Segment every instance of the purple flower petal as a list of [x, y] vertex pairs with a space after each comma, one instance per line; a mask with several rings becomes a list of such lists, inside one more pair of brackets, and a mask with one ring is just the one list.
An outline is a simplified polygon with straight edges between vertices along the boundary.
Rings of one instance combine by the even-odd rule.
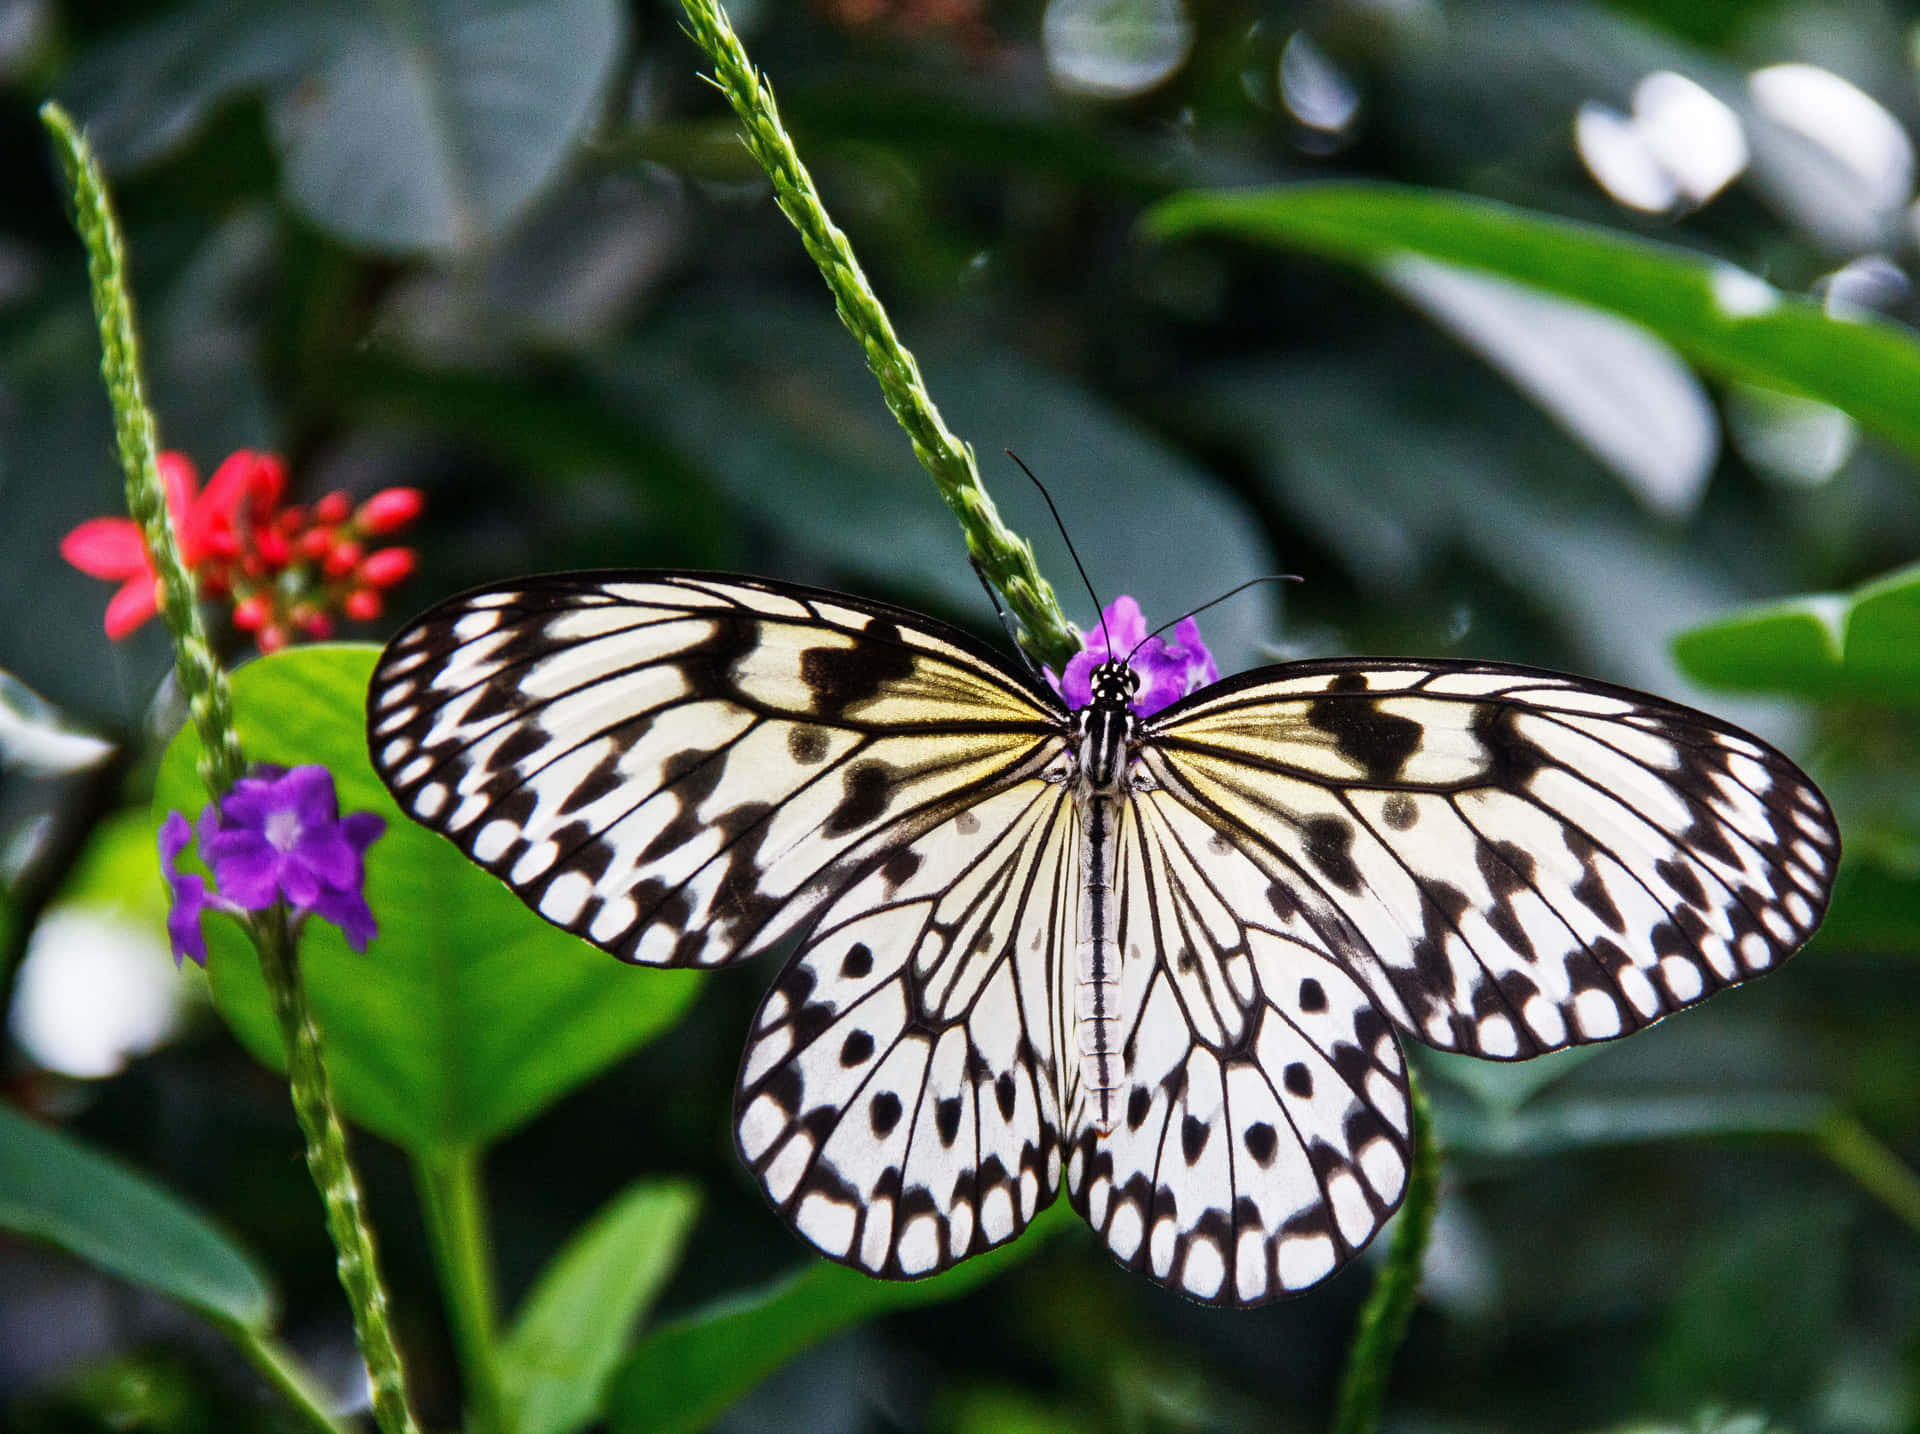
[[341, 927], [355, 950], [362, 950], [378, 929], [362, 893], [364, 874], [363, 853], [385, 830], [385, 821], [375, 813], [354, 813], [341, 820], [332, 774], [322, 765], [308, 764], [288, 770], [262, 769], [238, 782], [220, 806], [220, 816], [202, 826], [202, 851], [221, 891], [234, 907], [258, 911], [284, 898], [297, 912], [310, 912]]
[[177, 966], [188, 957], [205, 966], [206, 946], [200, 919], [209, 902], [204, 879], [198, 875], [178, 872], [176, 861], [191, 839], [192, 829], [184, 815], [172, 810], [160, 826], [158, 841], [162, 869], [171, 891], [172, 900], [167, 917], [169, 944]]
[[211, 841], [202, 843], [204, 858], [213, 871], [216, 884], [223, 895], [243, 910], [259, 910], [269, 906], [278, 898], [281, 885], [282, 855], [259, 831], [242, 828], [225, 828]]
[[288, 896], [298, 905], [311, 905], [313, 896], [295, 891], [290, 882], [298, 879], [303, 883], [309, 878], [316, 883], [344, 889], [358, 885], [361, 878], [360, 852], [351, 842], [341, 822], [303, 829], [288, 852], [285, 868], [288, 882]]
[[341, 825], [347, 840], [356, 853], [364, 853], [386, 830], [386, 821], [375, 812], [355, 812], [342, 819]]
[[1090, 646], [1077, 654], [1068, 662], [1061, 679], [1061, 693], [1070, 710], [1077, 710], [1088, 705], [1092, 699], [1090, 678], [1093, 670], [1104, 657], [1104, 648], [1098, 655]]
[[1059, 678], [1059, 691], [1070, 709], [1077, 710], [1091, 702], [1091, 672], [1101, 663], [1115, 658], [1126, 659], [1141, 683], [1130, 707], [1138, 717], [1150, 717], [1202, 686], [1218, 680], [1218, 668], [1202, 640], [1194, 617], [1183, 618], [1176, 626], [1172, 643], [1161, 637], [1147, 637], [1148, 624], [1136, 600], [1123, 593], [1104, 609], [1104, 625], [1083, 634], [1084, 649], [1070, 660]]
[[332, 775], [323, 765], [309, 764], [290, 769], [275, 785], [276, 800], [296, 818], [301, 829], [309, 830], [334, 823], [337, 819], [337, 802]]
[[236, 782], [219, 804], [222, 827], [246, 827], [257, 831], [263, 829], [268, 816], [279, 807], [274, 798], [274, 782], [256, 777], [243, 777]]
[[363, 952], [371, 939], [377, 935], [377, 924], [362, 894], [357, 890], [346, 891], [323, 887], [309, 908], [314, 914], [338, 927], [349, 945], [355, 952]]

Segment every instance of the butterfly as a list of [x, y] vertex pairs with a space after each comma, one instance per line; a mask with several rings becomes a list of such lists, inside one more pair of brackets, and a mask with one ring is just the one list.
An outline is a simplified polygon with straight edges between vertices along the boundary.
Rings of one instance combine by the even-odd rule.
[[737, 1151], [783, 1220], [827, 1257], [884, 1278], [924, 1277], [1014, 1238], [1061, 1190], [1121, 1263], [1203, 1304], [1251, 1306], [1315, 1285], [1367, 1244], [1403, 1198], [1410, 1150], [1408, 1075], [1398, 1037], [1503, 1061], [1623, 1035], [1780, 964], [1822, 920], [1840, 847], [1833, 816], [1813, 782], [1769, 745], [1704, 713], [1604, 683], [1495, 663], [1354, 659], [1289, 662], [1217, 681], [1144, 718], [1132, 709], [1140, 675], [1121, 657], [1101, 662], [1078, 709], [962, 631], [911, 611], [838, 593], [749, 577], [638, 571], [541, 576], [456, 596], [407, 626], [384, 651], [368, 691], [370, 753], [403, 810], [451, 840], [549, 921], [641, 966], [716, 968], [799, 938], [754, 1020], [737, 1081]]

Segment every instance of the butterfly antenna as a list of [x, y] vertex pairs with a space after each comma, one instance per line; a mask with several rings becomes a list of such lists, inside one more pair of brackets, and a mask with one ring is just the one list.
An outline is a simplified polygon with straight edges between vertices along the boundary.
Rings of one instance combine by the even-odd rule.
[[1045, 501], [1098, 614], [1107, 652], [1111, 655], [1113, 649], [1104, 611], [1075, 549], [1063, 520], [1049, 492], [1026, 464], [1010, 449], [1002, 450], [1033, 483]]
[[1248, 580], [1207, 602], [1161, 625], [1141, 639], [1128, 654], [1128, 662], [1145, 643], [1161, 633], [1227, 600], [1252, 587], [1267, 583], [1292, 582], [1305, 581], [1300, 575], [1282, 574], [1261, 576]]

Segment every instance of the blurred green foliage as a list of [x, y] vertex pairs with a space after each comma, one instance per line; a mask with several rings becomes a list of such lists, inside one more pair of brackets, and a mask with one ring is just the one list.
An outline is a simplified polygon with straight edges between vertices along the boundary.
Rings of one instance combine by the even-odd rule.
[[[1849, 853], [1827, 929], [1783, 973], [1615, 1047], [1521, 1067], [1428, 1063], [1448, 1169], [1425, 1291], [1388, 1397], [1389, 1430], [1906, 1434], [1920, 1427], [1920, 1235], [1905, 1204], [1920, 1151], [1920, 646], [1911, 140], [1920, 125], [1908, 0], [1142, 0], [1106, 7], [1133, 29], [1068, 28], [1069, 0], [760, 0], [734, 16], [932, 390], [1077, 618], [1092, 619], [1038, 498], [991, 454], [1011, 446], [1050, 484], [1102, 595], [1130, 591], [1158, 618], [1272, 569], [1303, 575], [1206, 614], [1223, 666], [1344, 651], [1469, 656], [1559, 665], [1705, 704], [1787, 745], [1834, 798]], [[10, 979], [47, 911], [111, 907], [153, 930], [154, 889], [132, 861], [150, 805], [197, 807], [158, 631], [115, 646], [99, 633], [106, 590], [58, 561], [59, 535], [120, 502], [83, 278], [34, 108], [58, 95], [102, 145], [124, 210], [163, 440], [207, 468], [243, 444], [286, 453], [302, 496], [412, 483], [432, 496], [407, 604], [512, 573], [584, 565], [716, 566], [844, 586], [994, 630], [950, 520], [912, 459], [665, 4], [644, 0], [5, 0], [0, 5], [0, 652], [6, 769], [0, 792], [0, 968]], [[406, 1158], [485, 1151], [512, 1405], [534, 1429], [613, 1428], [1322, 1429], [1368, 1274], [1364, 1262], [1303, 1299], [1243, 1316], [1197, 1309], [1120, 1274], [1082, 1238], [1026, 1239], [934, 1286], [883, 1286], [808, 1260], [735, 1164], [728, 1118], [736, 1057], [767, 970], [705, 981], [625, 969], [561, 940], [386, 806], [353, 739], [365, 649], [297, 651], [239, 673], [240, 712], [257, 757], [331, 762], [349, 805], [388, 812], [374, 895], [388, 933], [362, 958], [317, 932], [306, 949], [428, 1423], [457, 1421], [461, 1387]], [[0, 1247], [0, 1421], [36, 1429], [295, 1427], [253, 1367], [150, 1287], [207, 1307], [165, 1263], [184, 1232], [272, 1272], [285, 1343], [351, 1403], [345, 1316], [282, 1088], [247, 1055], [273, 1052], [240, 952], [216, 947], [211, 1018], [107, 1080], [67, 1080], [10, 1045], [8, 1098], [69, 1128], [0, 1135], [39, 1185]], [[1643, 82], [1681, 74], [1733, 116], [1747, 154], [1721, 191], [1680, 194], [1677, 140]], [[1823, 71], [1865, 101], [1835, 133], [1781, 98]], [[1250, 204], [1293, 218], [1280, 246], [1224, 231]], [[105, 765], [60, 757], [75, 730], [112, 743]], [[1186, 23], [1157, 80], [1136, 67]], [[592, 1341], [555, 1335], [597, 1304]], [[1175, 238], [1180, 212], [1221, 221]]]

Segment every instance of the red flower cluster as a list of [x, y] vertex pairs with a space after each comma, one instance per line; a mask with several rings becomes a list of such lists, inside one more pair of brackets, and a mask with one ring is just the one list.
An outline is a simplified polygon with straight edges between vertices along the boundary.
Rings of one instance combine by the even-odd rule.
[[[416, 554], [408, 547], [370, 547], [369, 540], [391, 534], [414, 521], [423, 508], [423, 495], [413, 487], [384, 489], [355, 507], [345, 492], [332, 492], [310, 506], [279, 506], [286, 486], [286, 467], [277, 456], [243, 450], [228, 456], [201, 490], [191, 460], [173, 451], [158, 456], [170, 516], [186, 564], [202, 596], [230, 601], [234, 627], [252, 633], [261, 652], [277, 651], [295, 637], [326, 639], [341, 616], [365, 622], [381, 615], [384, 591], [412, 574]], [[158, 611], [157, 580], [137, 524], [126, 518], [98, 518], [79, 525], [61, 541], [61, 556], [86, 574], [123, 583], [106, 608], [105, 629], [110, 639], [121, 640]]]

